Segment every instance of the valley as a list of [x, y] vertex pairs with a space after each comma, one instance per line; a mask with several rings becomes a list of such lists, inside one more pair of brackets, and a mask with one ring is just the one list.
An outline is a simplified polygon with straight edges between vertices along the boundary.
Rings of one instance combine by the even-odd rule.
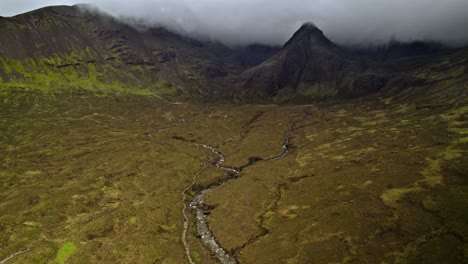
[[264, 45], [228, 46], [215, 40], [189, 37], [158, 26], [145, 27], [83, 5], [46, 7], [12, 17], [0, 17], [0, 263], [68, 263], [228, 264], [386, 263], [466, 263], [468, 259], [468, 48], [421, 41], [406, 43], [392, 41], [382, 46], [358, 47], [335, 44], [313, 23], [304, 23], [282, 47]]
[[[403, 102], [390, 103], [386, 98], [360, 99], [353, 102], [320, 103], [309, 105], [260, 105], [169, 103], [143, 96], [109, 97], [50, 97], [17, 93], [2, 102], [1, 203], [1, 222], [0, 260], [23, 250], [30, 250], [14, 257], [9, 263], [46, 263], [55, 259], [60, 263], [188, 263], [182, 239], [184, 228], [183, 207], [202, 190], [209, 189], [202, 196], [207, 223], [218, 243], [240, 263], [316, 263], [333, 262], [353, 263], [442, 261], [461, 262], [466, 258], [466, 164], [467, 106], [431, 109]], [[188, 213], [186, 240], [193, 263], [217, 263], [198, 237], [194, 213]], [[71, 243], [73, 251], [59, 257], [61, 250]], [[278, 156], [284, 151], [282, 143], [287, 145], [288, 155]], [[244, 167], [241, 171], [232, 173], [227, 169]], [[289, 141], [285, 143], [285, 135], [290, 134]], [[297, 127], [291, 132], [292, 122]]]

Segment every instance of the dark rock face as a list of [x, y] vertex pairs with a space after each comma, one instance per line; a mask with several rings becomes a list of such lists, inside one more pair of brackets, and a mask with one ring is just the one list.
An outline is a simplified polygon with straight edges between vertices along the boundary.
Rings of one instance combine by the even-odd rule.
[[353, 95], [364, 95], [369, 94], [380, 91], [382, 89], [383, 89], [387, 82], [388, 81], [386, 77], [373, 74], [365, 74], [356, 78], [353, 82], [352, 87]]
[[161, 52], [155, 55], [154, 56], [159, 63], [165, 63], [170, 61], [176, 58], [176, 53], [174, 52]]
[[468, 49], [450, 50], [433, 43], [416, 42], [407, 44], [394, 42], [383, 48], [352, 50], [335, 45], [312, 23], [305, 23], [282, 48], [259, 45], [231, 48], [215, 42], [205, 42], [178, 35], [163, 28], [154, 28], [138, 30], [109, 16], [76, 6], [60, 6], [45, 8], [10, 18], [0, 18], [0, 84], [16, 86], [70, 87], [91, 89], [118, 85], [124, 89], [135, 87], [149, 90], [159, 95], [184, 99], [222, 97], [240, 101], [279, 102], [305, 102], [335, 98], [348, 98], [376, 93], [398, 93], [410, 89], [432, 94], [429, 90], [434, 88], [439, 94], [456, 87], [452, 93], [463, 94], [467, 76], [466, 70], [468, 54]]
[[271, 58], [260, 65], [243, 73], [241, 82], [237, 86], [237, 90], [252, 90], [252, 94], [256, 94], [259, 96], [275, 96], [284, 91], [288, 91], [286, 97], [292, 97], [300, 93], [304, 94], [308, 92], [307, 90], [319, 87], [327, 87], [313, 95], [320, 97], [332, 96], [337, 94], [342, 81], [353, 68], [353, 62], [348, 61], [347, 56], [343, 51], [324, 36], [322, 31], [311, 24], [305, 24], [300, 28], [278, 53]]
[[277, 52], [279, 51], [280, 47], [268, 46], [263, 45], [259, 44], [253, 44], [246, 47], [236, 48], [238, 60], [240, 61], [240, 64], [247, 68], [253, 67], [258, 65], [265, 61], [271, 57]]
[[[74, 71], [81, 79], [90, 80], [91, 85], [104, 85], [113, 82], [123, 86], [146, 88], [153, 91], [164, 90], [166, 94], [181, 95], [186, 98], [210, 95], [228, 74], [237, 74], [245, 68], [235, 59], [235, 51], [227, 47], [205, 43], [177, 35], [162, 28], [153, 28], [139, 31], [109, 16], [75, 6], [60, 6], [45, 8], [11, 18], [0, 19], [0, 61], [0, 75], [3, 80], [34, 86], [37, 81], [33, 78], [26, 78], [25, 75], [39, 76], [44, 70], [51, 71], [59, 75], [69, 75], [69, 71]], [[63, 81], [62, 86], [67, 86], [66, 81], [75, 82], [72, 78]], [[12, 69], [4, 65], [19, 65]], [[52, 85], [48, 79], [45, 86]]]
[[[306, 23], [298, 30], [279, 52], [261, 64], [242, 73], [231, 93], [233, 97], [237, 96], [239, 100], [256, 100], [266, 97], [278, 102], [291, 101], [298, 101], [302, 102], [332, 98], [349, 98], [368, 95], [378, 92], [397, 91], [428, 85], [433, 82], [430, 72], [434, 72], [441, 67], [445, 67], [444, 71], [452, 71], [460, 66], [457, 61], [459, 57], [465, 58], [464, 63], [466, 65], [467, 50], [448, 50], [437, 44], [416, 42], [407, 44], [393, 43], [384, 49], [370, 49], [361, 53], [340, 47], [331, 42], [320, 30], [310, 23]], [[440, 63], [448, 58], [451, 58], [449, 63]], [[421, 72], [427, 72], [423, 78]]]

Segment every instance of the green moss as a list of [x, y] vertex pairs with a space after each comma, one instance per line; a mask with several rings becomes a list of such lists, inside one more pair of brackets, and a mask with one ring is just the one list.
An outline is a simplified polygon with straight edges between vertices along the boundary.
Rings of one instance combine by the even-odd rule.
[[348, 127], [347, 130], [351, 132], [358, 131], [362, 131], [365, 129], [358, 127]]
[[3, 68], [4, 69], [2, 70], [8, 74], [10, 74], [12, 71], [12, 69], [5, 59], [0, 58], [1, 64]]
[[466, 69], [465, 65], [460, 65], [462, 66], [456, 67], [449, 73], [454, 77], [458, 77], [464, 74], [465, 74], [466, 70]]
[[165, 231], [170, 232], [174, 232], [174, 230], [175, 230], [177, 226], [176, 224], [171, 224], [173, 225], [159, 225], [160, 228]]
[[383, 193], [380, 197], [384, 203], [388, 206], [392, 208], [396, 208], [398, 204], [398, 201], [407, 194], [410, 193], [423, 191], [425, 189], [423, 189], [419, 187], [409, 187], [407, 188], [398, 188], [387, 190]]
[[72, 242], [68, 242], [61, 247], [56, 256], [55, 261], [58, 264], [64, 264], [76, 250], [77, 249], [76, 245]]
[[273, 211], [269, 211], [263, 215], [265, 216], [263, 217], [268, 218], [272, 218], [276, 213]]
[[330, 143], [326, 143], [324, 144], [323, 144], [317, 147], [317, 150], [324, 150], [328, 149], [332, 147], [332, 144]]
[[127, 66], [130, 68], [123, 72], [121, 68], [116, 68], [114, 64], [86, 63], [87, 57], [94, 58], [88, 56], [91, 50], [83, 51], [79, 51], [71, 49], [69, 53], [65, 54], [55, 54], [47, 58], [36, 59], [26, 58], [23, 60], [17, 60], [9, 58], [0, 58], [0, 60], [3, 71], [9, 75], [8, 81], [2, 80], [6, 87], [12, 88], [27, 87], [27, 89], [36, 90], [47, 93], [53, 93], [63, 91], [84, 91], [98, 95], [115, 94], [126, 94], [149, 95], [157, 96], [162, 95], [172, 95], [174, 91], [169, 88], [173, 85], [167, 85], [164, 83], [158, 83], [153, 80], [147, 69], [141, 66]]
[[23, 64], [23, 61], [15, 59], [9, 58], [3, 58], [1, 60], [3, 67], [4, 71], [9, 74], [14, 73], [23, 73], [25, 72], [25, 68]]
[[95, 52], [93, 52], [88, 46], [85, 50], [85, 54], [91, 58], [97, 57], [94, 55], [96, 55]]
[[89, 75], [90, 80], [94, 82], [97, 81], [97, 73], [95, 65], [91, 63], [87, 64], [88, 77]]
[[197, 263], [203, 263], [203, 259], [201, 255], [197, 251], [193, 250], [191, 253], [192, 257], [196, 264]]
[[289, 219], [294, 219], [298, 216], [295, 214], [288, 214], [287, 217]]
[[319, 99], [331, 97], [336, 94], [337, 91], [333, 88], [335, 86], [332, 84], [320, 84], [318, 83], [313, 85], [309, 85], [301, 84], [298, 89], [300, 94], [307, 97]]
[[[186, 260], [181, 240], [183, 218], [181, 193], [191, 182], [195, 172], [215, 157], [209, 150], [173, 139], [174, 134], [198, 142], [221, 146], [220, 150], [226, 157], [225, 165], [246, 163], [250, 157], [273, 157], [282, 151], [281, 143], [292, 119], [297, 120], [297, 128], [290, 140], [290, 152], [282, 159], [260, 162], [243, 170], [239, 177], [205, 195], [206, 204], [214, 205], [208, 218], [210, 226], [220, 243], [229, 250], [245, 245], [237, 254], [242, 263], [279, 263], [289, 260], [304, 263], [322, 262], [345, 263], [346, 258], [356, 262], [393, 263], [396, 257], [407, 258], [420, 251], [422, 245], [415, 244], [410, 254], [398, 255], [410, 243], [434, 230], [466, 236], [466, 164], [462, 145], [451, 142], [466, 137], [459, 129], [464, 116], [453, 117], [447, 110], [448, 122], [439, 117], [439, 113], [409, 109], [403, 113], [395, 113], [399, 107], [376, 105], [391, 122], [378, 124], [370, 105], [359, 106], [344, 104], [315, 108], [304, 106], [211, 105], [207, 108], [192, 104], [169, 104], [149, 97], [129, 95], [95, 96], [108, 87], [99, 80], [91, 81], [88, 77], [86, 65], [60, 69], [69, 79], [91, 87], [93, 93], [80, 96], [54, 95], [20, 88], [5, 95], [0, 104], [3, 118], [0, 122], [1, 169], [0, 174], [1, 200], [0, 229], [9, 231], [0, 233], [0, 258], [22, 248], [32, 248], [30, 252], [20, 256], [23, 263], [44, 263], [57, 257], [57, 239], [76, 240], [79, 247], [66, 262], [182, 263]], [[193, 259], [199, 263], [212, 261], [193, 234], [196, 226], [191, 224], [189, 238]], [[198, 186], [208, 186], [226, 177], [226, 172], [209, 166], [196, 182]], [[186, 123], [150, 137], [144, 135], [174, 122], [185, 117]], [[445, 252], [460, 243], [443, 243], [429, 244], [426, 253], [438, 248]], [[438, 175], [444, 176], [443, 184], [428, 185], [426, 177], [431, 178]], [[64, 84], [56, 78], [46, 79], [50, 66], [42, 69], [44, 82]], [[366, 129], [361, 134], [349, 131], [348, 127]], [[251, 122], [252, 117], [261, 110], [263, 115]], [[102, 71], [102, 65], [96, 65], [96, 72]], [[393, 126], [400, 135], [388, 130]], [[438, 239], [438, 234], [431, 234], [432, 239]], [[307, 119], [301, 114], [311, 112]]]
[[114, 222], [111, 216], [103, 216], [101, 217], [96, 219], [90, 222], [83, 228], [82, 233], [88, 239], [93, 239], [98, 237], [102, 237], [104, 236], [113, 230], [114, 226]]
[[422, 171], [421, 173], [424, 177], [424, 183], [430, 186], [430, 187], [434, 187], [436, 185], [441, 183], [442, 182], [442, 178], [440, 164], [441, 160], [435, 160], [428, 158], [427, 157], [426, 162], [429, 164]]
[[346, 109], [343, 109], [339, 110], [337, 113], [336, 111], [336, 116], [340, 117], [344, 117], [348, 115], [349, 114], [347, 110]]
[[391, 98], [393, 97], [387, 97], [385, 98], [379, 98], [381, 102], [382, 102], [386, 105], [390, 105], [393, 99]]

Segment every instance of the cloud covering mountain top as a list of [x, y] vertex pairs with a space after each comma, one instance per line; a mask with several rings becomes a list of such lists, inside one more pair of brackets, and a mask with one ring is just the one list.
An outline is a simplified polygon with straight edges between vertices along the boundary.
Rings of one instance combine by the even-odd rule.
[[[283, 44], [304, 22], [310, 21], [322, 29], [331, 40], [343, 44], [363, 44], [382, 43], [391, 40], [409, 41], [414, 40], [433, 40], [455, 45], [463, 45], [468, 43], [468, 14], [468, 0], [447, 0], [443, 1], [429, 0], [298, 0], [134, 0], [96, 0], [87, 2], [116, 17], [132, 17], [149, 25], [163, 25], [171, 29], [193, 36], [218, 40], [230, 45], [257, 43], [277, 45]], [[44, 6], [63, 4], [69, 5], [79, 3], [84, 1], [62, 0], [2, 0], [0, 4], [0, 16], [10, 16]]]

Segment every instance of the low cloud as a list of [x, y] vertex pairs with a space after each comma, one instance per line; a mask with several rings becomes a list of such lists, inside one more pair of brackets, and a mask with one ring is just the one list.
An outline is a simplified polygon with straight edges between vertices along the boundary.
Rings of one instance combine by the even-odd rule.
[[[129, 1], [109, 0], [94, 0], [91, 4], [110, 14], [120, 17], [134, 17], [148, 25], [163, 25], [169, 28], [192, 36], [217, 40], [232, 45], [241, 45], [255, 43], [281, 45], [305, 22], [311, 21], [324, 31], [329, 38], [338, 43], [345, 44], [363, 44], [382, 43], [391, 40], [409, 41], [414, 40], [433, 40], [455, 45], [463, 45], [468, 43], [468, 14], [468, 0], [391, 0], [279, 0], [275, 1], [267, 0], [136, 0]], [[72, 4], [80, 1], [22, 0], [3, 0], [0, 4], [0, 15], [12, 15], [12, 10], [23, 11], [51, 4]]]

